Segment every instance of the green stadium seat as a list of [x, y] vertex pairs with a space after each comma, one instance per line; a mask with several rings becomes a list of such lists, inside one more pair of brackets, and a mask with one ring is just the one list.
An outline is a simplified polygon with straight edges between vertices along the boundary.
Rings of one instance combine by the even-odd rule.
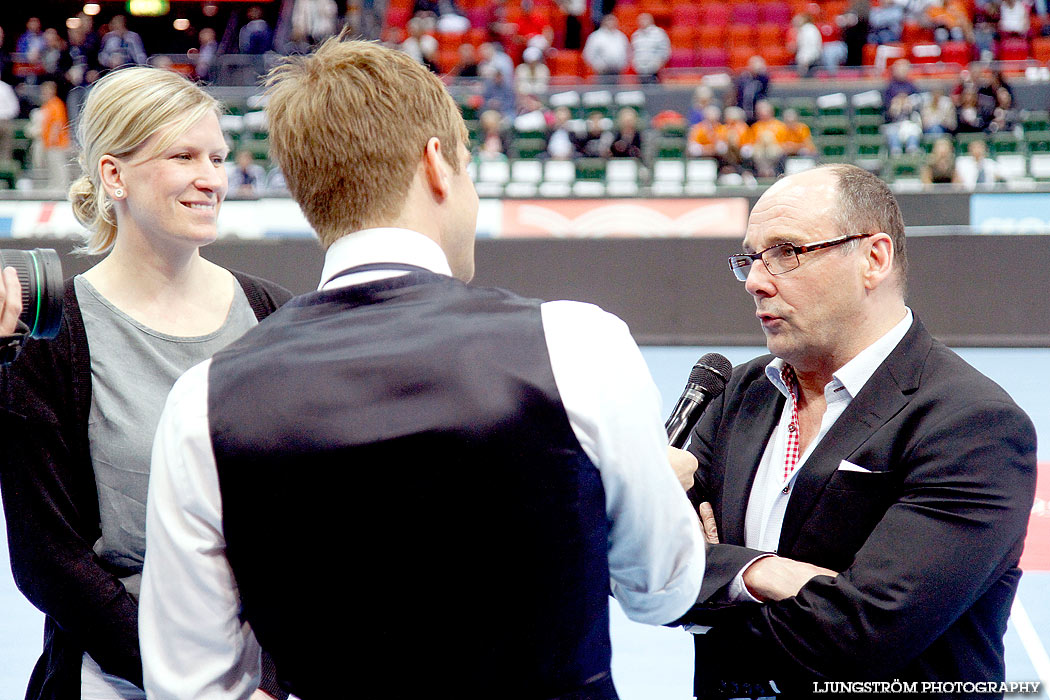
[[685, 151], [685, 142], [684, 137], [662, 137], [658, 139], [656, 149], [656, 157], [663, 159], [680, 159], [684, 157]]
[[600, 158], [582, 158], [576, 161], [576, 180], [595, 181], [604, 181], [606, 170], [606, 159]]
[[543, 138], [514, 138], [511, 147], [515, 157], [523, 159], [529, 159], [537, 157], [546, 150], [546, 140]]

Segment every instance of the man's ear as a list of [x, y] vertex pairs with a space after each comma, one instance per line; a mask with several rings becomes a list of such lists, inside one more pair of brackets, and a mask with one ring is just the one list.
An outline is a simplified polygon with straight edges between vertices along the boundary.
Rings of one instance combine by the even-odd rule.
[[881, 232], [871, 237], [866, 261], [868, 265], [865, 275], [865, 284], [870, 289], [875, 288], [887, 278], [893, 274], [894, 248], [893, 240], [888, 234]]
[[441, 143], [437, 137], [431, 137], [427, 142], [423, 155], [423, 166], [427, 183], [436, 199], [443, 200], [448, 196], [451, 183], [448, 163], [445, 159]]

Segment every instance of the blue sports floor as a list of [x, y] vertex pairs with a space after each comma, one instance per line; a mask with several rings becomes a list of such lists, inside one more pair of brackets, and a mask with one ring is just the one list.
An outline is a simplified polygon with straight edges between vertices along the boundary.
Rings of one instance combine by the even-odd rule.
[[[684, 700], [691, 697], [692, 644], [687, 634], [677, 630], [649, 627], [629, 622], [614, 604], [612, 619], [614, 676], [622, 700]], [[1032, 349], [960, 349], [962, 356], [1005, 388], [1032, 418], [1040, 438], [1039, 457], [1043, 470], [1050, 469], [1050, 348]], [[1050, 681], [1050, 571], [1027, 571], [1021, 582], [1018, 600], [1006, 639], [1008, 680], [1043, 681], [1042, 694], [1023, 696], [1027, 698], [1050, 698], [1045, 690]], [[39, 652], [42, 636], [42, 617], [15, 589], [7, 565], [0, 567], [0, 700], [16, 700], [23, 697], [26, 680]], [[735, 364], [746, 361], [764, 352], [764, 348], [653, 348], [642, 350], [664, 398], [665, 415], [675, 402], [696, 359], [708, 351], [721, 352]], [[1046, 533], [1050, 523], [1045, 500], [1033, 517], [1031, 529]], [[0, 519], [0, 561], [7, 560], [6, 531]]]

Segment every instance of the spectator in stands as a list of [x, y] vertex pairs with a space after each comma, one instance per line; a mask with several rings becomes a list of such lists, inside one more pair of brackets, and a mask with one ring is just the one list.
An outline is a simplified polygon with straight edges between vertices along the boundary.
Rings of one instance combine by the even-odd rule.
[[975, 133], [984, 131], [987, 125], [987, 121], [979, 104], [977, 89], [972, 86], [966, 86], [962, 92], [957, 112], [957, 133]]
[[972, 160], [972, 167], [960, 170], [959, 176], [962, 183], [967, 189], [972, 190], [979, 188], [990, 188], [997, 182], [1005, 181], [998, 163], [987, 155], [987, 147], [983, 141], [974, 140], [969, 143], [968, 153]]
[[242, 198], [253, 198], [261, 196], [265, 190], [267, 176], [264, 168], [255, 163], [252, 152], [246, 149], [241, 149], [236, 152], [234, 161], [227, 167], [228, 193]]
[[438, 72], [437, 62], [439, 47], [437, 40], [434, 36], [426, 33], [426, 22], [422, 16], [416, 15], [409, 20], [407, 24], [408, 35], [399, 48], [407, 54], [417, 62], [422, 64], [435, 73]]
[[513, 121], [515, 131], [529, 131], [544, 132], [551, 128], [554, 122], [554, 115], [536, 94], [526, 93], [519, 96], [519, 108], [516, 116]]
[[967, 6], [957, 0], [930, 0], [929, 4], [926, 9], [925, 23], [934, 28], [934, 38], [939, 44], [948, 41], [965, 41], [973, 44], [975, 38]]
[[986, 131], [990, 133], [1006, 133], [1014, 130], [1018, 123], [1018, 113], [1013, 103], [1012, 93], [1005, 88], [1000, 87], [997, 93], [997, 104], [993, 112], [992, 117], [986, 127]]
[[523, 53], [523, 62], [515, 68], [515, 89], [519, 95], [538, 94], [546, 93], [549, 87], [550, 71], [543, 60], [543, 51], [535, 46], [528, 46]]
[[795, 16], [792, 21], [795, 34], [793, 47], [789, 42], [789, 50], [793, 48], [797, 70], [801, 77], [809, 77], [820, 62], [823, 45], [823, 38], [819, 29], [813, 21], [812, 16], [804, 12]]
[[786, 156], [811, 157], [816, 157], [817, 151], [812, 138], [810, 127], [800, 120], [797, 110], [788, 107], [783, 114], [783, 120], [785, 131], [784, 149]]
[[849, 8], [835, 19], [841, 31], [842, 40], [846, 47], [845, 65], [860, 67], [863, 63], [863, 47], [867, 44], [870, 25], [871, 0], [851, 0]]
[[1014, 37], [1027, 38], [1030, 28], [1030, 22], [1031, 6], [1024, 0], [1001, 0], [999, 11], [999, 18], [998, 29], [1000, 38], [1007, 38]]
[[934, 87], [931, 91], [923, 96], [923, 104], [920, 111], [923, 130], [924, 134], [937, 134], [954, 133], [957, 126], [956, 108], [952, 100], [941, 87]]
[[486, 110], [479, 117], [478, 155], [482, 160], [506, 159], [510, 149], [510, 137], [505, 119], [501, 113], [495, 110]]
[[78, 16], [71, 22], [67, 32], [67, 45], [73, 68], [78, 71], [78, 76], [68, 78], [73, 86], [87, 84], [87, 72], [92, 71], [98, 71], [101, 67], [98, 63], [98, 54], [99, 44], [97, 35], [91, 30], [90, 17], [86, 23]]
[[497, 0], [489, 4], [488, 17], [485, 24], [490, 42], [500, 45], [505, 51], [509, 51], [516, 45], [517, 33], [517, 25], [509, 20], [506, 4], [506, 0]]
[[516, 32], [517, 42], [521, 47], [534, 47], [543, 51], [551, 46], [553, 35], [553, 30], [545, 13], [540, 12], [532, 0], [521, 0], [520, 7], [520, 15], [515, 24], [517, 28]]
[[630, 158], [641, 159], [643, 155], [643, 137], [639, 127], [639, 120], [638, 113], [630, 107], [624, 107], [617, 113], [617, 129], [609, 149], [609, 156], [615, 158]]
[[0, 81], [0, 168], [11, 161], [13, 152], [14, 121], [18, 116], [20, 111], [19, 100], [12, 86], [4, 81]]
[[773, 132], [768, 130], [757, 133], [754, 137], [754, 142], [750, 147], [750, 160], [751, 168], [755, 176], [766, 179], [776, 178], [784, 174], [784, 166], [786, 158], [786, 153], [782, 144], [778, 142]]
[[648, 13], [643, 13], [638, 16], [638, 29], [631, 35], [632, 59], [632, 65], [641, 82], [646, 83], [657, 82], [657, 72], [668, 62], [670, 54], [670, 41], [666, 32], [655, 24], [652, 15]]
[[489, 62], [481, 65], [480, 72], [483, 83], [483, 103], [486, 109], [496, 110], [508, 118], [513, 118], [517, 112], [516, 94], [512, 83], [505, 81], [504, 74], [495, 67], [493, 63]]
[[687, 139], [686, 153], [690, 157], [700, 157], [715, 158], [720, 156], [726, 149], [726, 129], [721, 120], [721, 110], [716, 104], [709, 104], [704, 108], [703, 119], [690, 129]]
[[565, 33], [564, 48], [570, 50], [579, 50], [582, 45], [582, 18], [586, 15], [587, 0], [556, 0], [557, 6], [564, 16]]
[[73, 67], [73, 61], [66, 43], [56, 29], [48, 28], [44, 33], [45, 47], [41, 54], [41, 63], [43, 67], [43, 79], [55, 82], [58, 88], [59, 97], [65, 98], [70, 87], [70, 83], [66, 73]]
[[768, 97], [769, 79], [767, 66], [763, 58], [756, 55], [750, 58], [746, 68], [740, 72], [734, 82], [735, 92], [735, 97], [732, 102], [726, 102], [739, 107], [744, 111], [745, 119], [748, 123], [754, 120], [755, 103]]
[[[694, 90], [690, 108], [687, 119], [689, 126], [691, 127], [699, 123], [705, 119], [706, 111], [707, 107], [715, 104], [713, 91], [708, 85], [700, 85]], [[719, 119], [721, 115], [721, 111], [719, 108]]]
[[607, 121], [600, 111], [592, 111], [586, 119], [584, 133], [578, 136], [576, 143], [576, 152], [579, 157], [592, 158], [603, 158], [608, 156], [613, 136], [606, 127]]
[[264, 18], [264, 12], [260, 6], [250, 6], [246, 13], [247, 23], [239, 30], [238, 41], [240, 52], [244, 54], [261, 55], [273, 49], [273, 33], [271, 27]]
[[441, 34], [462, 34], [470, 29], [470, 20], [466, 18], [456, 5], [450, 0], [441, 0], [438, 4], [438, 11], [437, 22], [433, 27]]
[[0, 27], [0, 81], [9, 83], [13, 83], [12, 66], [12, 60], [9, 52], [4, 45], [4, 32], [2, 27]]
[[898, 94], [913, 95], [920, 93], [917, 87], [910, 77], [911, 64], [907, 59], [899, 59], [893, 63], [891, 70], [891, 78], [883, 92], [883, 104], [886, 111], [887, 121], [889, 121], [888, 110], [894, 99]]
[[575, 147], [577, 135], [571, 124], [571, 112], [567, 106], [559, 106], [554, 111], [554, 122], [547, 136], [545, 154], [548, 158], [556, 160], [569, 160], [575, 155]]
[[884, 130], [891, 155], [899, 155], [905, 151], [912, 153], [918, 151], [922, 132], [921, 119], [919, 108], [919, 99], [917, 95], [910, 95], [904, 92], [898, 92], [893, 98], [886, 112], [886, 122]]
[[719, 172], [723, 175], [733, 174], [742, 175], [745, 170], [745, 160], [744, 151], [752, 142], [751, 130], [746, 121], [744, 111], [741, 107], [732, 106], [726, 108], [724, 112], [724, 127], [725, 147], [719, 152]]
[[57, 86], [53, 81], [47, 81], [41, 84], [40, 92], [41, 106], [41, 144], [48, 175], [48, 188], [52, 190], [60, 190], [64, 192], [69, 183], [68, 172], [71, 153], [68, 118], [65, 104], [58, 95]]
[[123, 15], [116, 15], [109, 21], [109, 30], [102, 39], [99, 55], [99, 62], [106, 68], [114, 68], [128, 64], [144, 65], [147, 61], [147, 56], [140, 36], [127, 28], [125, 19]]
[[449, 72], [449, 76], [455, 78], [475, 78], [479, 77], [479, 68], [477, 60], [477, 52], [473, 44], [465, 42], [458, 46], [458, 57], [456, 65]]
[[204, 82], [212, 82], [214, 78], [213, 72], [218, 53], [218, 44], [215, 30], [209, 27], [205, 27], [198, 32], [198, 45], [194, 65], [197, 79]]
[[491, 66], [502, 74], [504, 84], [508, 85], [513, 85], [514, 73], [515, 67], [511, 58], [504, 50], [502, 44], [495, 42], [486, 42], [480, 46], [479, 53], [481, 60], [479, 66], [479, 72], [486, 66]]
[[941, 137], [934, 142], [931, 152], [920, 171], [920, 178], [924, 184], [954, 184], [959, 182], [959, 176], [956, 169], [953, 144], [949, 138]]
[[870, 43], [882, 44], [899, 41], [902, 35], [904, 15], [904, 7], [906, 3], [899, 0], [889, 0], [871, 8], [869, 19], [870, 28], [869, 39]]
[[319, 44], [337, 32], [338, 6], [335, 0], [295, 0], [292, 12], [292, 34], [293, 40], [301, 40], [314, 45]]
[[759, 100], [755, 106], [755, 120], [751, 127], [753, 141], [757, 142], [762, 134], [768, 132], [772, 134], [775, 142], [782, 145], [787, 139], [787, 133], [785, 123], [775, 117], [775, 111], [771, 103], [767, 100]]
[[42, 30], [41, 20], [37, 17], [30, 17], [26, 23], [26, 30], [17, 40], [15, 49], [16, 53], [24, 54], [31, 57], [37, 55], [43, 51], [45, 47], [45, 42]]
[[630, 49], [630, 44], [627, 36], [618, 29], [618, 21], [615, 15], [609, 14], [604, 16], [599, 27], [588, 37], [583, 50], [583, 59], [587, 64], [598, 76], [609, 77], [619, 76], [628, 65]]
[[996, 71], [986, 66], [981, 69], [978, 79], [978, 102], [986, 121], [990, 121], [999, 102], [999, 92], [1003, 89], [1010, 93], [1011, 103], [1013, 102], [1013, 90], [1005, 80], [1002, 71]]

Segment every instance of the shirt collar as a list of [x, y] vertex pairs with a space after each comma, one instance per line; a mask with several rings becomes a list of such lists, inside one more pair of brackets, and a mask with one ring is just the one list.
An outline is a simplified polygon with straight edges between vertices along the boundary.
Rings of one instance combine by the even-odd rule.
[[360, 230], [342, 237], [335, 241], [327, 250], [319, 286], [319, 290], [335, 275], [350, 268], [366, 264], [383, 263], [398, 263], [414, 265], [438, 274], [453, 276], [444, 252], [436, 242], [420, 233], [407, 229], [386, 227]]
[[[906, 313], [903, 319], [880, 338], [859, 353], [842, 367], [833, 373], [833, 379], [825, 388], [825, 393], [840, 386], [844, 387], [851, 398], [857, 395], [875, 371], [886, 359], [903, 338], [912, 325], [913, 315], [911, 309], [906, 307]], [[790, 391], [783, 381], [782, 372], [785, 362], [780, 358], [774, 358], [766, 367], [765, 372], [767, 377], [776, 388], [786, 397], [790, 397]]]

